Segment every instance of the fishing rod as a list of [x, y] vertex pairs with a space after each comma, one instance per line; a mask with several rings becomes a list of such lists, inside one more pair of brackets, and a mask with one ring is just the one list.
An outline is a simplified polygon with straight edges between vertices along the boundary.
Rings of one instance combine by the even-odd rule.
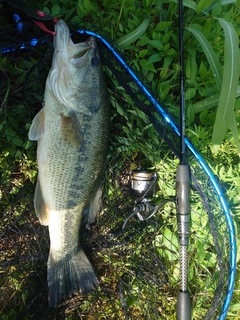
[[184, 85], [184, 50], [183, 27], [183, 4], [182, 0], [179, 0], [179, 37], [180, 59], [180, 64], [181, 68], [180, 75], [180, 162], [177, 169], [176, 178], [176, 208], [177, 214], [178, 236], [178, 240], [180, 247], [180, 257], [179, 261], [180, 265], [180, 289], [177, 298], [177, 320], [191, 320], [191, 306], [190, 295], [188, 291], [187, 273], [188, 269], [187, 252], [189, 240], [189, 202], [190, 180], [190, 168], [186, 162], [185, 139], [185, 108]]

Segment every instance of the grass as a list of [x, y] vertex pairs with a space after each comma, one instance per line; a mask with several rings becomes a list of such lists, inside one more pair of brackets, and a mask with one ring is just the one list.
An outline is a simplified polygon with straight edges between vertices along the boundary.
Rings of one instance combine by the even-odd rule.
[[[112, 241], [106, 241], [106, 233], [120, 226], [132, 208], [134, 202], [129, 196], [129, 175], [131, 170], [140, 166], [157, 170], [159, 178], [158, 183], [157, 201], [175, 195], [175, 174], [178, 160], [169, 149], [168, 145], [162, 140], [147, 117], [127, 94], [119, 82], [113, 76], [108, 66], [104, 69], [108, 84], [111, 102], [111, 134], [107, 170], [105, 174], [105, 191], [103, 211], [91, 232], [84, 235], [85, 249], [92, 260], [100, 283], [100, 290], [86, 298], [79, 296], [72, 298], [56, 310], [49, 310], [47, 306], [46, 271], [46, 258], [48, 250], [48, 238], [46, 229], [40, 226], [34, 214], [32, 203], [33, 187], [36, 178], [35, 145], [27, 141], [27, 132], [32, 118], [41, 105], [42, 93], [52, 53], [45, 48], [30, 52], [1, 57], [1, 75], [3, 85], [0, 89], [2, 103], [0, 116], [1, 148], [0, 162], [1, 166], [1, 237], [4, 241], [1, 248], [1, 289], [4, 293], [0, 308], [3, 320], [14, 319], [17, 314], [26, 319], [50, 315], [57, 318], [74, 319], [87, 317], [91, 319], [147, 319], [175, 319], [175, 307], [179, 281], [178, 249], [175, 210], [175, 206], [170, 202], [154, 218], [143, 223], [134, 218], [127, 227], [124, 236]], [[164, 102], [165, 108], [178, 122], [178, 110], [179, 98], [178, 11], [177, 3], [172, 1], [167, 4], [150, 1], [135, 2], [129, 1], [43, 1], [43, 6], [53, 14], [70, 22], [91, 26], [97, 21], [113, 41], [124, 44], [123, 53], [128, 63], [144, 76], [144, 81]], [[239, 228], [239, 198], [240, 190], [239, 167], [239, 153], [234, 132], [228, 129], [217, 151], [213, 147], [211, 139], [216, 118], [219, 88], [222, 79], [219, 71], [219, 82], [214, 78], [212, 69], [202, 45], [208, 43], [208, 50], [214, 58], [213, 65], [220, 71], [224, 65], [224, 33], [214, 16], [232, 23], [233, 27], [240, 25], [238, 4], [211, 7], [211, 1], [192, 1], [190, 10], [186, 1], [185, 14], [186, 22], [201, 40], [186, 33], [186, 105], [187, 109], [186, 134], [211, 167], [227, 197], [229, 206], [233, 215], [237, 232]], [[201, 319], [210, 308], [219, 279], [219, 265], [217, 261], [216, 246], [201, 199], [193, 186], [191, 193], [191, 232], [189, 252], [189, 288], [193, 302], [193, 319]], [[222, 254], [223, 270], [227, 272], [228, 264], [226, 260], [230, 250], [228, 240], [224, 237], [226, 224], [217, 205], [213, 210]], [[203, 174], [195, 160], [189, 155], [189, 161], [210, 204], [217, 203]], [[227, 319], [237, 319], [240, 311], [239, 277], [237, 273], [234, 295]], [[235, 100], [234, 117], [239, 124], [238, 100]], [[210, 97], [215, 97], [215, 102], [208, 107]], [[122, 81], [130, 81], [122, 75]], [[178, 146], [178, 142], [174, 140], [174, 146]], [[223, 287], [222, 300], [225, 292]]]

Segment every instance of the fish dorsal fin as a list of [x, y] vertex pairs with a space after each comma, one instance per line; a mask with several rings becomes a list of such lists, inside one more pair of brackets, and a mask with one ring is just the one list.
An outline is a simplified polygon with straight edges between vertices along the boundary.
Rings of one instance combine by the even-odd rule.
[[29, 140], [36, 140], [40, 139], [43, 134], [44, 130], [44, 113], [43, 109], [41, 109], [34, 118], [30, 127], [29, 134]]
[[51, 70], [51, 71], [48, 78], [48, 85], [59, 102], [69, 109], [75, 110], [76, 111], [90, 116], [92, 114], [91, 113], [85, 105], [80, 102], [79, 95], [79, 89], [78, 87], [74, 88], [73, 86], [69, 86], [66, 82], [66, 78], [67, 78], [65, 70], [67, 70], [66, 68], [62, 67], [61, 72], [60, 72], [56, 69]]
[[68, 115], [61, 114], [61, 130], [62, 138], [70, 145], [78, 149], [80, 148], [83, 142], [83, 134], [81, 126], [77, 117], [76, 112], [71, 111]]
[[49, 212], [48, 208], [43, 199], [40, 183], [38, 180], [37, 183], [34, 196], [34, 206], [36, 214], [39, 220], [42, 225], [48, 225], [49, 223]]

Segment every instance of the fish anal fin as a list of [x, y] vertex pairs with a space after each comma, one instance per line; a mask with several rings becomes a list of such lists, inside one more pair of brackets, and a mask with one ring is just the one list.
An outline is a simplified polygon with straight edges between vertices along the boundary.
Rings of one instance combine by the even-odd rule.
[[41, 109], [34, 118], [30, 127], [29, 134], [28, 133], [29, 139], [30, 140], [36, 140], [40, 139], [44, 131], [44, 117], [45, 119], [44, 111], [45, 110]]
[[75, 112], [70, 112], [70, 113], [66, 115], [62, 114], [60, 115], [61, 117], [61, 133], [64, 140], [72, 146], [77, 148], [78, 150], [81, 146], [83, 141], [83, 138], [82, 129], [76, 114]]
[[42, 225], [48, 225], [49, 221], [49, 212], [48, 208], [43, 199], [42, 193], [39, 181], [37, 181], [37, 183], [34, 196], [34, 205], [36, 214], [39, 220]]

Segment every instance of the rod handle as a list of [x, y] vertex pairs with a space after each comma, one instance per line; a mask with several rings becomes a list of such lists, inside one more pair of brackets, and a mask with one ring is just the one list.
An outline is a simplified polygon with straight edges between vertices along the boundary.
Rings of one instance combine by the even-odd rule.
[[190, 180], [190, 169], [188, 165], [186, 164], [179, 164], [177, 169], [176, 178], [176, 185], [177, 215], [179, 245], [186, 246], [188, 245], [189, 235], [189, 202]]
[[177, 202], [177, 214], [184, 215], [188, 214], [189, 212], [189, 199], [190, 179], [190, 169], [188, 165], [186, 164], [179, 164], [177, 169], [176, 178], [176, 182]]
[[191, 303], [190, 296], [188, 291], [180, 291], [178, 292], [177, 303], [177, 320], [191, 320]]

